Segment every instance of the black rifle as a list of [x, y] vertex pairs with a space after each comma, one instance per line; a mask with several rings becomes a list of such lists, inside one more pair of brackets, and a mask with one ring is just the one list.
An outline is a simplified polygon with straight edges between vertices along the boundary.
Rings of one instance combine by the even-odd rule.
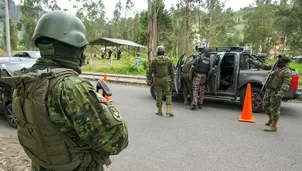
[[275, 62], [273, 66], [269, 72], [269, 73], [265, 79], [264, 81], [265, 81], [261, 89], [262, 92], [265, 88], [266, 88], [267, 84], [272, 78], [272, 74], [274, 69], [275, 69], [277, 62]]

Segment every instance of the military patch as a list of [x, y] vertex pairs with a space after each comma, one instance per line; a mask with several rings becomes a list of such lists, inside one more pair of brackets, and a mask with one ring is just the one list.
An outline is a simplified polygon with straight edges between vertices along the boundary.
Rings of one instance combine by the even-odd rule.
[[108, 100], [107, 102], [106, 98], [104, 98], [101, 94], [97, 93], [97, 96], [100, 102], [106, 104], [108, 104]]
[[121, 122], [122, 120], [122, 115], [121, 117], [119, 110], [118, 112], [117, 108], [111, 105], [109, 106], [108, 107], [108, 108], [110, 112], [112, 115], [116, 120]]

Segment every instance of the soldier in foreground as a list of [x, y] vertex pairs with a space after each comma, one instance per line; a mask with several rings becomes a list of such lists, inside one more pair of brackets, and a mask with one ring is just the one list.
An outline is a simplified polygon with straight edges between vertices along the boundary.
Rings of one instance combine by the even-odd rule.
[[16, 74], [12, 77], [7, 79], [4, 78], [0, 81], [7, 81], [14, 87], [13, 100], [13, 109], [19, 121], [18, 132], [18, 138], [21, 145], [26, 153], [32, 160], [32, 171], [66, 171], [70, 170], [77, 171], [89, 170], [98, 171], [102, 171], [111, 163], [110, 159], [110, 155], [117, 155], [128, 146], [128, 132], [126, 124], [118, 110], [111, 104], [105, 101], [103, 97], [99, 95], [88, 81], [82, 79], [78, 76], [81, 72], [81, 67], [85, 61], [83, 53], [87, 44], [85, 26], [78, 18], [65, 12], [58, 11], [45, 13], [39, 20], [36, 26], [33, 37], [33, 41], [40, 50], [41, 56], [29, 70], [25, 70], [22, 74]]
[[164, 55], [165, 51], [165, 47], [163, 46], [158, 46], [156, 50], [157, 55], [151, 62], [149, 66], [148, 77], [148, 83], [150, 86], [152, 82], [151, 78], [153, 73], [153, 77], [156, 91], [156, 105], [158, 109], [156, 113], [157, 115], [161, 116], [163, 115], [162, 110], [162, 102], [163, 90], [166, 95], [166, 115], [173, 116], [175, 115], [171, 112], [172, 98], [172, 89], [174, 77], [174, 70], [173, 63], [172, 59], [167, 56]]
[[289, 90], [291, 81], [291, 71], [288, 65], [289, 61], [290, 63], [290, 58], [285, 56], [278, 55], [278, 60], [274, 66], [269, 65], [264, 63], [261, 63], [252, 59], [247, 58], [247, 62], [250, 63], [259, 68], [267, 69], [271, 69], [271, 73], [266, 81], [266, 88], [263, 100], [263, 109], [268, 116], [269, 116], [269, 120], [268, 121], [265, 125], [270, 127], [264, 129], [264, 131], [268, 131], [269, 132], [273, 131], [277, 131], [277, 125], [280, 115], [280, 110], [281, 102], [285, 92]]
[[192, 61], [192, 66], [190, 70], [190, 77], [191, 81], [193, 78], [193, 99], [191, 105], [191, 110], [196, 110], [197, 108], [202, 109], [206, 84], [207, 78], [208, 73], [210, 69], [210, 64], [209, 53], [205, 52], [201, 54], [201, 55], [194, 59], [193, 63]]
[[190, 80], [190, 69], [193, 59], [194, 61], [194, 57], [193, 55], [191, 56], [186, 58], [186, 60], [184, 62], [182, 69], [181, 79], [182, 79], [183, 90], [184, 104], [187, 105], [189, 104], [188, 98], [187, 98], [189, 94], [191, 99], [193, 98], [192, 87], [192, 80]]

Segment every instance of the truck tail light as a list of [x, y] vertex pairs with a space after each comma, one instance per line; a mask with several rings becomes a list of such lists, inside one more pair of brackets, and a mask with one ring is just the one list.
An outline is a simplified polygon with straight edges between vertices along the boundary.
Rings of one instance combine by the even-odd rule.
[[292, 90], [296, 90], [294, 91], [298, 90], [299, 86], [299, 75], [298, 74], [293, 76], [292, 77], [290, 88]]

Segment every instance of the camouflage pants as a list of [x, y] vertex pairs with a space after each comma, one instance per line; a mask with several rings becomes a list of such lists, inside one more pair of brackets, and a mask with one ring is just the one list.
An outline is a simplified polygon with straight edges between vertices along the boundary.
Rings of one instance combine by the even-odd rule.
[[157, 107], [161, 107], [162, 106], [162, 102], [163, 92], [165, 93], [166, 97], [166, 105], [171, 105], [172, 103], [172, 85], [171, 87], [172, 82], [170, 78], [168, 77], [159, 77], [161, 78], [156, 78], [154, 79], [156, 94], [156, 105]]
[[196, 105], [199, 104], [203, 104], [205, 88], [206, 85], [205, 85], [207, 77], [206, 74], [204, 74], [196, 73], [193, 80], [193, 99], [192, 104]]
[[278, 121], [280, 116], [280, 111], [281, 101], [282, 101], [281, 99], [277, 99], [275, 96], [278, 92], [278, 90], [267, 89], [264, 96], [263, 101], [263, 109], [267, 115], [272, 116], [272, 120]]
[[190, 81], [189, 77], [189, 73], [182, 73], [182, 80], [183, 94], [184, 98], [187, 98], [189, 94], [191, 98], [193, 98], [192, 81]]

